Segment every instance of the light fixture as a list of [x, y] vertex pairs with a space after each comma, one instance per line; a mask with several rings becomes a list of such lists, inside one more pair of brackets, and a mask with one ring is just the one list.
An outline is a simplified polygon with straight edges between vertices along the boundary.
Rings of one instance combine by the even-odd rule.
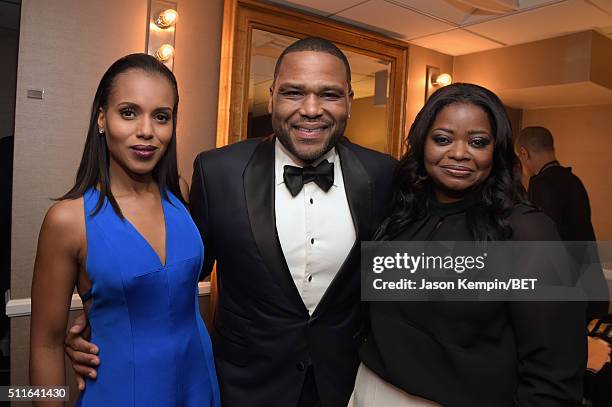
[[175, 25], [178, 19], [178, 12], [173, 9], [167, 9], [158, 14], [155, 20], [155, 24], [159, 27], [163, 29], [170, 27]]
[[169, 60], [174, 56], [174, 48], [172, 45], [168, 44], [164, 44], [160, 47], [159, 47], [155, 53], [155, 57], [159, 60], [163, 62], [165, 62]]
[[145, 52], [155, 57], [166, 65], [169, 69], [173, 69], [175, 54], [175, 34], [179, 15], [177, 11], [177, 4], [175, 1], [161, 0], [149, 0], [148, 15], [149, 16], [146, 34], [146, 48]]
[[429, 98], [434, 91], [441, 87], [443, 87], [452, 84], [452, 76], [447, 73], [442, 73], [438, 67], [428, 65], [426, 68], [425, 85], [425, 102]]
[[446, 73], [441, 73], [443, 74], [432, 76], [432, 85], [441, 87], [449, 85], [452, 83], [452, 77], [450, 74]]

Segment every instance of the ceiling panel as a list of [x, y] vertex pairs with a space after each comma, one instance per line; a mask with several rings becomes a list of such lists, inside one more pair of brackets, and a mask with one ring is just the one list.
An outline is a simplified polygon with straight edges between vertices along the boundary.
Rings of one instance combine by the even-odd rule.
[[568, 1], [566, 0], [519, 0], [519, 10], [509, 12], [503, 15], [495, 14], [481, 10], [476, 10], [472, 15], [467, 17], [463, 23], [464, 27], [482, 22], [506, 17], [529, 10], [552, 5], [553, 4]]
[[555, 3], [559, 3], [568, 0], [519, 0], [519, 9], [523, 10], [526, 9], [534, 8]]
[[425, 37], [410, 41], [412, 43], [422, 47], [431, 49], [454, 56], [461, 55], [498, 48], [504, 45], [486, 39], [482, 37], [461, 29], [449, 31], [443, 33]]
[[407, 7], [424, 12], [459, 25], [469, 16], [473, 13], [476, 9], [456, 0], [437, 1], [425, 0], [387, 0], [388, 2], [406, 6]]
[[349, 8], [362, 2], [365, 0], [332, 0], [334, 1], [326, 0], [293, 0], [289, 1], [283, 0], [268, 0], [270, 2], [288, 6], [293, 8], [297, 8], [318, 14], [328, 16]]
[[363, 75], [372, 76], [378, 71], [383, 70], [389, 70], [389, 64], [378, 60], [369, 56], [363, 55], [348, 51], [344, 51], [347, 58], [351, 67], [352, 74], [359, 74]]
[[393, 36], [404, 39], [409, 39], [441, 32], [453, 28], [454, 26], [382, 0], [372, 0], [340, 13], [334, 18], [353, 23], [360, 23], [378, 31], [382, 31]]
[[587, 0], [591, 3], [612, 14], [612, 0]]
[[585, 30], [612, 24], [612, 16], [581, 0], [570, 0], [566, 2], [559, 3], [470, 26], [469, 30], [510, 45], [519, 44]]

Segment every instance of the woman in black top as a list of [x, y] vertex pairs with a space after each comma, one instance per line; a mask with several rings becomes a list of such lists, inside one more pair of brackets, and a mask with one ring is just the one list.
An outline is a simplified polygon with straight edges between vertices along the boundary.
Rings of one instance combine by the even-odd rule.
[[[554, 406], [572, 406], [580, 403], [586, 359], [586, 341], [583, 304], [574, 302], [373, 302], [369, 306], [370, 331], [360, 351], [362, 362], [349, 406], [449, 406], [453, 407]], [[452, 84], [434, 93], [416, 118], [409, 133], [409, 150], [399, 163], [395, 181], [396, 188], [390, 217], [384, 222], [378, 233], [379, 240], [526, 241], [559, 240], [554, 224], [546, 215], [523, 203], [524, 191], [520, 183], [520, 167], [513, 149], [511, 128], [501, 101], [491, 91], [472, 84]]]

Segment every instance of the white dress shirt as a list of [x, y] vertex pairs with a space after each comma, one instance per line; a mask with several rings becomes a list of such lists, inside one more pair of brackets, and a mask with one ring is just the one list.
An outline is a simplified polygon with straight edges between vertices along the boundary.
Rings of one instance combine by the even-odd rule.
[[306, 307], [311, 315], [346, 258], [356, 239], [356, 234], [345, 190], [339, 156], [334, 148], [313, 164], [316, 165], [325, 159], [334, 164], [334, 183], [328, 192], [321, 190], [315, 182], [308, 182], [294, 198], [285, 185], [283, 175], [285, 165], [301, 166], [296, 163], [281, 143], [276, 139], [275, 146], [275, 211], [277, 231], [284, 256], [296, 287]]

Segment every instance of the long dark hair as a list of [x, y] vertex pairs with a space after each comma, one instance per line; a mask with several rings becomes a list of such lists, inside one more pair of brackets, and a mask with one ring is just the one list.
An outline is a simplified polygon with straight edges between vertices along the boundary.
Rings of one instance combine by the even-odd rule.
[[109, 153], [104, 135], [99, 133], [98, 120], [99, 110], [108, 108], [108, 100], [113, 88], [116, 76], [130, 70], [141, 70], [148, 73], [160, 75], [168, 80], [174, 89], [175, 102], [173, 108], [173, 120], [172, 137], [164, 154], [153, 170], [153, 179], [158, 183], [163, 199], [168, 199], [167, 189], [185, 204], [180, 189], [177, 160], [176, 145], [176, 128], [179, 98], [177, 81], [173, 73], [164, 65], [152, 56], [141, 53], [124, 56], [112, 64], [104, 74], [99, 84], [93, 101], [85, 145], [81, 161], [78, 169], [74, 186], [58, 200], [80, 198], [91, 187], [100, 189], [99, 199], [92, 215], [98, 213], [103, 205], [106, 197], [116, 213], [123, 219], [123, 214], [111, 191], [109, 171]]
[[390, 239], [396, 236], [412, 222], [426, 216], [432, 186], [432, 182], [425, 169], [424, 162], [424, 152], [427, 135], [438, 113], [445, 107], [454, 103], [469, 103], [480, 107], [487, 113], [494, 138], [493, 167], [489, 177], [480, 185], [477, 193], [479, 198], [474, 206], [467, 210], [467, 222], [474, 239], [479, 241], [508, 239], [513, 234], [508, 219], [515, 203], [525, 202], [525, 193], [521, 181], [521, 171], [520, 162], [514, 151], [512, 139], [512, 130], [503, 104], [495, 94], [487, 89], [477, 85], [465, 83], [456, 83], [437, 90], [429, 99], [416, 117], [409, 132], [408, 151], [399, 163], [394, 176], [394, 192], [391, 208], [391, 215], [382, 225], [377, 234], [378, 239]]

